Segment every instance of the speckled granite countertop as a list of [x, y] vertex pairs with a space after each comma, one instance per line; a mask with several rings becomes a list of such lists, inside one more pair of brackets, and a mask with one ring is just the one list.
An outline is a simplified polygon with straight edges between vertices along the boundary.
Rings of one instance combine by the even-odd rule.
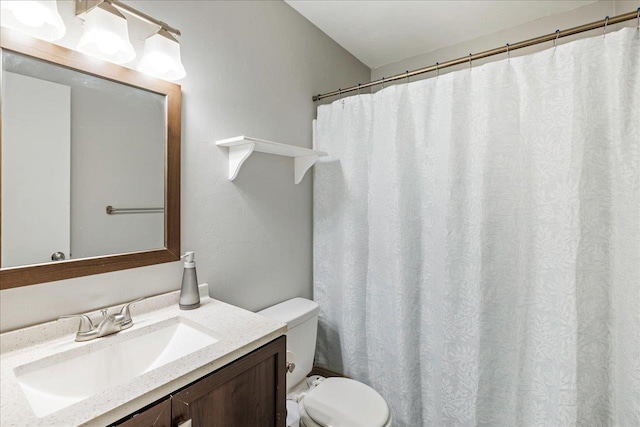
[[[74, 341], [78, 321], [50, 322], [6, 333], [0, 335], [0, 426], [103, 426], [118, 420], [260, 347], [285, 333], [286, 325], [234, 306], [209, 298], [206, 294], [206, 285], [201, 285], [201, 307], [195, 310], [183, 311], [178, 308], [179, 291], [148, 298], [131, 306], [131, 310], [134, 326], [111, 336], [81, 343]], [[125, 384], [109, 388], [40, 419], [35, 415], [16, 377], [15, 370], [21, 366], [71, 350], [76, 354], [93, 351], [156, 329], [154, 325], [175, 318], [180, 318], [204, 328], [212, 333], [219, 341], [193, 353], [150, 371]], [[98, 319], [101, 315], [97, 311], [88, 314], [93, 319]]]

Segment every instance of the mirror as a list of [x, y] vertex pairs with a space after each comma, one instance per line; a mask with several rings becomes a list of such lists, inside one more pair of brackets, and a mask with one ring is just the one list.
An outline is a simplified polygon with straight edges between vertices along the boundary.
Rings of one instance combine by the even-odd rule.
[[81, 53], [22, 35], [2, 28], [1, 140], [0, 273], [2, 289], [177, 260], [179, 256], [179, 204], [180, 86], [144, 75], [126, 68], [87, 57]]
[[104, 79], [9, 51], [2, 52], [2, 206], [1, 267], [12, 267], [154, 249], [164, 248], [164, 96]]

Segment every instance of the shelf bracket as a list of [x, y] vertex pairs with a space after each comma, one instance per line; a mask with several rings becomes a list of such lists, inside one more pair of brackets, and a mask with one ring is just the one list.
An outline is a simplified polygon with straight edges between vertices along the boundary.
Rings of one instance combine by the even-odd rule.
[[294, 167], [294, 181], [296, 185], [301, 182], [309, 168], [311, 168], [321, 156], [328, 156], [326, 152], [253, 138], [244, 135], [217, 141], [215, 145], [228, 148], [229, 179], [234, 180], [238, 174], [240, 169], [245, 161], [254, 151], [274, 155], [288, 157], [293, 159]]
[[245, 161], [253, 152], [255, 147], [255, 142], [246, 144], [229, 147], [229, 180], [233, 181], [236, 178], [241, 167]]
[[295, 184], [299, 184], [302, 180], [307, 172], [316, 162], [319, 157], [318, 155], [309, 155], [307, 156], [300, 156], [294, 158], [294, 180]]

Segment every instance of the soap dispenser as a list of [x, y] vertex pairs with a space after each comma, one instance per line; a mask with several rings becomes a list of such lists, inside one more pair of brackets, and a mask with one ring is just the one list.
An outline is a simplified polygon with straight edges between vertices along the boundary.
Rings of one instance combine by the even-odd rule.
[[185, 260], [181, 291], [179, 301], [179, 308], [183, 310], [191, 310], [199, 307], [200, 301], [198, 285], [194, 257], [194, 252], [187, 252], [180, 258]]

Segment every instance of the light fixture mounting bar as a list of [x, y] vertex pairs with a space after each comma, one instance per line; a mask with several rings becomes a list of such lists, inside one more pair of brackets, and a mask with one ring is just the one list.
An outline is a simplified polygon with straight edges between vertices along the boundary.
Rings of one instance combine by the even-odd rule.
[[180, 31], [164, 22], [156, 19], [118, 0], [76, 0], [76, 16], [82, 15], [88, 12], [103, 2], [107, 2], [119, 10], [127, 13], [149, 23], [156, 25], [177, 36], [181, 35]]

